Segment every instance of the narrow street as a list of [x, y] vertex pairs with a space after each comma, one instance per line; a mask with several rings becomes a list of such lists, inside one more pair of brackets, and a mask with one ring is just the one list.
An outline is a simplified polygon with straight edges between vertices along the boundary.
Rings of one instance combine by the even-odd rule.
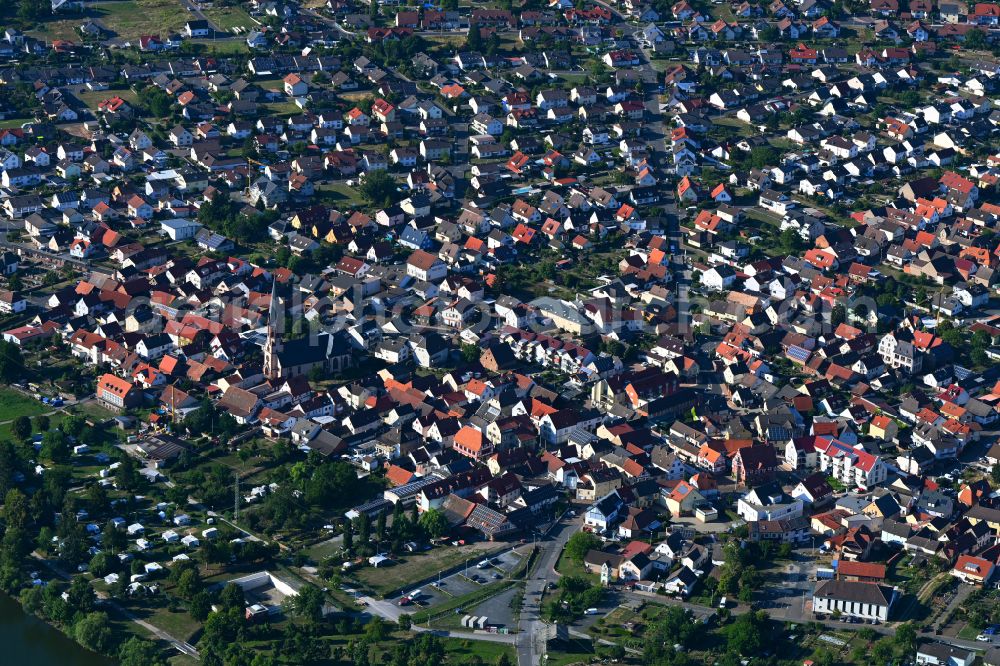
[[533, 573], [526, 582], [522, 606], [518, 626], [517, 642], [518, 666], [536, 666], [541, 663], [546, 643], [546, 626], [541, 617], [541, 604], [544, 590], [549, 582], [555, 582], [560, 576], [555, 570], [559, 557], [569, 538], [578, 531], [582, 518], [578, 518], [568, 522], [560, 520], [553, 525], [543, 541], [538, 542], [538, 552], [536, 565]]

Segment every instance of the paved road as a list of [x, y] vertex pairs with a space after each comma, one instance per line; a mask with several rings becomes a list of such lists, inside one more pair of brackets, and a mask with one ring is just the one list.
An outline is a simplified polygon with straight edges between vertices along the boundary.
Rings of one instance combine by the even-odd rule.
[[[658, 91], [663, 76], [652, 67], [648, 50], [643, 48], [638, 51], [642, 61], [639, 71], [651, 73], [657, 84], [651, 93], [647, 93], [644, 103], [647, 120], [646, 124], [647, 144], [651, 150], [654, 163], [659, 172], [661, 184], [666, 186], [660, 188], [662, 198], [660, 206], [667, 225], [665, 230], [671, 259], [675, 289], [675, 301], [678, 319], [678, 333], [685, 335], [689, 333], [690, 318], [688, 305], [690, 297], [691, 272], [686, 263], [683, 234], [680, 225], [680, 214], [671, 180], [664, 178], [671, 167], [672, 154], [666, 141], [669, 131], [661, 106], [661, 97]], [[613, 11], [617, 16], [622, 17], [616, 10], [602, 2], [597, 2]]]
[[518, 666], [536, 666], [541, 663], [545, 650], [546, 640], [544, 636], [545, 626], [541, 618], [541, 600], [543, 591], [549, 582], [555, 582], [560, 576], [555, 570], [555, 566], [566, 543], [571, 536], [578, 531], [582, 518], [571, 520], [559, 520], [551, 528], [543, 540], [537, 543], [538, 551], [535, 570], [526, 582], [522, 606], [518, 624], [517, 642]]

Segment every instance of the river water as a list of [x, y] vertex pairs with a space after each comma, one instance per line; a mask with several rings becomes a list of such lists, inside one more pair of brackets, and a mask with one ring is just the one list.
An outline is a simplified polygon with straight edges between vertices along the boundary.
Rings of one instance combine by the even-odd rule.
[[113, 661], [85, 649], [56, 629], [42, 621], [23, 612], [19, 604], [13, 599], [0, 592], [0, 656], [0, 664], [15, 666], [112, 666]]

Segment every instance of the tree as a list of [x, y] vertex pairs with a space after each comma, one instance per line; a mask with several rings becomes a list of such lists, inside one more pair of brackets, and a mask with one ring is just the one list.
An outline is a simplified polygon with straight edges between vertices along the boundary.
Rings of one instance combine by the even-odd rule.
[[974, 28], [966, 32], [965, 35], [964, 44], [967, 49], [976, 50], [986, 48], [987, 39], [986, 35], [980, 28]]
[[13, 443], [9, 441], [0, 440], [0, 494], [4, 494], [13, 487], [13, 481], [15, 475], [21, 466], [21, 457], [17, 446]]
[[380, 511], [377, 517], [376, 522], [376, 540], [381, 541], [385, 538], [386, 523], [387, 519], [385, 511]]
[[11, 435], [18, 441], [24, 441], [30, 438], [32, 434], [32, 425], [29, 417], [22, 415], [14, 419], [11, 428]]
[[729, 650], [743, 656], [751, 656], [759, 652], [766, 643], [765, 638], [766, 626], [768, 619], [766, 613], [761, 611], [747, 613], [738, 617], [725, 631]]
[[85, 647], [100, 653], [106, 653], [113, 643], [113, 634], [111, 630], [108, 615], [103, 612], [91, 612], [79, 620], [74, 627], [73, 633], [76, 640]]
[[893, 655], [893, 648], [889, 638], [883, 638], [872, 645], [869, 654], [869, 662], [881, 666], [890, 662]]
[[1000, 464], [995, 464], [991, 469], [991, 478], [994, 484], [1000, 484]]
[[71, 415], [63, 420], [59, 428], [67, 435], [74, 438], [80, 438], [82, 435], [86, 426], [86, 420], [83, 416], [77, 415]]
[[345, 522], [343, 537], [343, 547], [345, 551], [350, 552], [353, 548], [353, 522], [349, 520]]
[[757, 146], [752, 149], [746, 159], [748, 165], [755, 168], [761, 169], [774, 166], [778, 164], [780, 160], [780, 152], [775, 148], [771, 146]]
[[469, 29], [466, 42], [466, 50], [478, 52], [482, 50], [483, 46], [483, 41], [480, 29], [478, 23], [473, 23]]
[[27, 526], [29, 513], [28, 499], [23, 492], [15, 488], [8, 491], [4, 496], [3, 517], [8, 530], [16, 529], [18, 530], [23, 529]]
[[133, 637], [122, 644], [118, 652], [118, 661], [120, 666], [166, 666], [166, 662], [160, 657], [160, 652], [155, 644], [149, 641], [143, 640], [137, 637]]
[[42, 455], [56, 463], [63, 463], [68, 462], [71, 452], [68, 440], [61, 430], [55, 429], [45, 433], [42, 442]]
[[478, 346], [473, 344], [462, 344], [461, 349], [461, 355], [465, 363], [472, 363], [479, 360], [480, 356], [480, 350]]
[[118, 559], [113, 557], [108, 552], [103, 551], [96, 554], [92, 557], [88, 567], [91, 574], [97, 577], [102, 578], [113, 572]]
[[303, 619], [308, 623], [313, 624], [322, 620], [324, 600], [322, 591], [317, 587], [310, 585], [306, 585], [299, 589], [297, 594], [292, 598], [293, 606], [293, 611], [296, 616]]
[[362, 183], [358, 188], [360, 194], [373, 206], [389, 207], [394, 203], [398, 192], [395, 180], [387, 170], [379, 169], [367, 173]]
[[358, 517], [359, 525], [359, 539], [363, 545], [367, 545], [369, 543], [371, 534], [371, 525], [369, 516], [364, 512]]
[[145, 110], [148, 115], [159, 118], [169, 116], [172, 103], [172, 99], [166, 92], [155, 86], [151, 85], [138, 92], [137, 99], [138, 105]]
[[227, 610], [232, 609], [236, 609], [242, 611], [245, 607], [245, 599], [242, 588], [232, 583], [228, 583], [222, 590], [219, 600], [222, 607]]
[[72, 611], [77, 612], [88, 613], [92, 611], [96, 602], [96, 595], [94, 590], [84, 578], [80, 577], [74, 577], [66, 593], [66, 601]]
[[833, 307], [831, 313], [831, 325], [835, 328], [846, 321], [846, 309], [844, 305], [839, 303]]
[[365, 636], [373, 642], [380, 642], [388, 639], [389, 628], [382, 618], [378, 616], [374, 616], [365, 626]]
[[197, 567], [188, 567], [181, 572], [177, 579], [177, 593], [181, 598], [189, 600], [194, 598], [201, 591], [202, 583]]
[[211, 598], [207, 592], [202, 591], [195, 594], [190, 601], [188, 607], [189, 613], [193, 619], [199, 622], [204, 622], [211, 611]]
[[444, 515], [440, 510], [434, 509], [430, 509], [421, 515], [419, 521], [419, 525], [430, 538], [437, 539], [447, 534], [449, 527], [448, 522]]
[[403, 512], [402, 502], [396, 502], [393, 509], [392, 528], [394, 533], [399, 534], [404, 527], [405, 518]]
[[34, 424], [36, 430], [43, 433], [49, 431], [51, 423], [50, 419], [47, 415], [43, 414], [35, 417]]
[[43, 20], [51, 15], [51, 2], [48, 0], [20, 0], [20, 5], [18, 13], [18, 17], [25, 22], [35, 22]]
[[565, 548], [565, 552], [568, 557], [575, 562], [582, 563], [588, 551], [595, 549], [600, 548], [601, 542], [597, 536], [589, 532], [583, 532], [581, 531], [571, 536], [567, 542]]
[[917, 642], [917, 632], [911, 623], [905, 623], [898, 626], [893, 639], [894, 643], [907, 659], [910, 657], [916, 648]]
[[115, 473], [116, 484], [120, 489], [128, 491], [138, 490], [141, 477], [136, 462], [131, 456], [125, 456], [120, 462], [120, 464]]

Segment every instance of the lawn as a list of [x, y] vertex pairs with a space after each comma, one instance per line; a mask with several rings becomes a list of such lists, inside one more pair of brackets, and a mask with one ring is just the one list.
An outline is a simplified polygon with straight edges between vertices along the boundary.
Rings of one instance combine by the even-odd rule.
[[193, 44], [203, 47], [205, 52], [218, 55], [232, 55], [249, 53], [250, 49], [244, 39], [227, 39], [223, 40], [203, 39], [188, 40]]
[[26, 34], [33, 37], [45, 39], [50, 41], [55, 40], [59, 40], [72, 41], [78, 43], [82, 42], [82, 35], [76, 30], [82, 21], [78, 19], [74, 20], [56, 20], [48, 21], [43, 24], [39, 24], [39, 29], [35, 30], [27, 30]]
[[200, 662], [200, 661], [186, 654], [175, 654], [168, 659], [167, 662], [170, 666], [197, 666]]
[[136, 39], [142, 35], [150, 34], [164, 37], [171, 32], [179, 32], [190, 18], [190, 14], [185, 11], [178, 0], [120, 0], [112, 2], [102, 2], [91, 5], [96, 16], [106, 28], [114, 32], [120, 37], [126, 39]]
[[303, 112], [303, 108], [298, 107], [294, 102], [288, 101], [286, 102], [275, 102], [262, 104], [261, 106], [269, 111], [273, 114], [280, 116], [288, 116], [300, 114]]
[[114, 90], [96, 91], [82, 90], [74, 95], [91, 110], [96, 110], [100, 102], [118, 96], [130, 104], [135, 105], [137, 100], [137, 96], [131, 89], [125, 89], [121, 90]]
[[185, 610], [174, 612], [165, 607], [157, 608], [145, 621], [181, 640], [187, 641], [201, 628], [200, 624], [192, 618], [190, 614]]
[[750, 128], [751, 126], [745, 122], [734, 116], [719, 116], [712, 119], [713, 124], [721, 126], [728, 126], [743, 130]]
[[424, 37], [425, 41], [437, 46], [448, 48], [457, 48], [463, 45], [466, 41], [467, 37], [464, 35], [431, 35]]
[[777, 215], [757, 208], [750, 208], [745, 210], [747, 217], [767, 224], [776, 226], [780, 225], [781, 220]]
[[325, 183], [316, 186], [316, 190], [323, 198], [336, 205], [352, 207], [363, 207], [366, 203], [356, 188], [348, 186], [343, 183]]
[[464, 547], [441, 546], [426, 552], [408, 555], [390, 566], [375, 568], [369, 567], [358, 570], [354, 575], [359, 582], [376, 592], [384, 595], [434, 577], [437, 573], [451, 569], [469, 561], [473, 566], [493, 544], [475, 544]]
[[965, 624], [962, 629], [958, 632], [957, 637], [961, 639], [973, 641], [982, 632], [971, 624]]
[[600, 576], [587, 572], [582, 563], [578, 563], [574, 561], [566, 555], [565, 549], [561, 554], [556, 566], [556, 570], [563, 576], [572, 576], [581, 577], [586, 579], [593, 583], [598, 583]]
[[117, 415], [102, 407], [95, 402], [91, 401], [83, 404], [74, 405], [72, 412], [78, 413], [95, 422], [103, 422]]
[[7, 388], [0, 388], [0, 422], [10, 421], [19, 416], [33, 416], [41, 414], [51, 410], [52, 408], [13, 389]]
[[12, 119], [0, 120], [0, 129], [4, 129], [19, 128], [24, 124], [29, 122], [33, 122], [34, 118], [10, 118]]
[[251, 29], [259, 25], [247, 12], [240, 8], [236, 7], [220, 7], [216, 8], [203, 9], [203, 13], [220, 31], [231, 32], [233, 28], [239, 27]]
[[485, 663], [494, 663], [502, 654], [506, 654], [511, 664], [517, 661], [515, 652], [512, 646], [499, 643], [453, 638], [441, 638], [445, 648], [445, 653], [448, 657], [449, 663], [460, 663], [467, 662], [472, 656], [477, 656]]
[[557, 641], [550, 644], [554, 649], [547, 653], [547, 658], [544, 662], [549, 666], [567, 666], [570, 664], [585, 663], [589, 663], [594, 654], [594, 650], [592, 642], [584, 639], [577, 638], [573, 638], [565, 641]]

